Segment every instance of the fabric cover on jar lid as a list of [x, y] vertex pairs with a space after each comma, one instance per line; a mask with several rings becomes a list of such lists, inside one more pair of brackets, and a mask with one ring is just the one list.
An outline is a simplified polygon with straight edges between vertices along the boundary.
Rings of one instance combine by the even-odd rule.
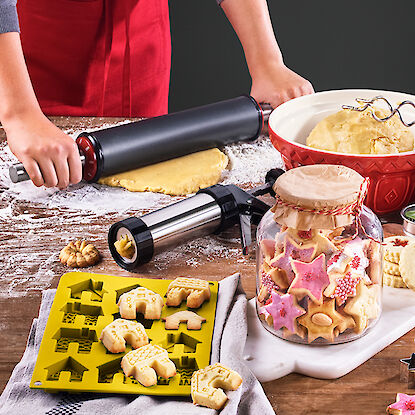
[[344, 166], [322, 164], [304, 166], [292, 169], [281, 175], [276, 181], [273, 188], [276, 194], [276, 203], [272, 209], [274, 213], [274, 220], [281, 225], [300, 230], [319, 229], [333, 229], [353, 223], [356, 213], [356, 209], [360, 209], [362, 202], [367, 190], [367, 180], [354, 170]]

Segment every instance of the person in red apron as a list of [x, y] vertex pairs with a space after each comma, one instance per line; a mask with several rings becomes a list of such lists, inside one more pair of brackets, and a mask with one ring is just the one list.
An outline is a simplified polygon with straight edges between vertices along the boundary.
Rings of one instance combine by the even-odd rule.
[[[52, 124], [44, 115], [144, 117], [153, 117], [167, 113], [171, 49], [168, 0], [18, 0], [16, 13], [16, 0], [0, 0], [0, 95], [2, 99], [0, 107], [0, 119], [6, 132], [10, 149], [24, 165], [34, 185], [64, 188], [69, 184], [80, 182], [82, 170], [77, 147], [72, 139]], [[252, 79], [252, 94], [259, 102], [270, 102], [274, 107], [293, 97], [313, 92], [311, 84], [285, 66], [273, 32], [266, 0], [217, 0], [232, 24], [242, 43]], [[18, 32], [17, 15], [20, 23], [20, 37]]]

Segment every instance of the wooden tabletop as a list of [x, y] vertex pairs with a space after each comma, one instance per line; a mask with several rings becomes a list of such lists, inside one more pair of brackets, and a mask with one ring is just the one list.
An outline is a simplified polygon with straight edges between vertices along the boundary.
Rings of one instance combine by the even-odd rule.
[[[109, 226], [116, 221], [125, 218], [109, 215], [86, 221], [81, 206], [77, 213], [64, 211], [58, 208], [50, 208], [28, 201], [8, 200], [6, 189], [0, 187], [0, 209], [11, 209], [11, 218], [0, 217], [0, 326], [0, 387], [3, 391], [14, 367], [22, 357], [32, 320], [38, 315], [42, 289], [56, 287], [60, 276], [69, 270], [56, 260], [60, 249], [70, 240], [86, 238], [95, 244], [102, 254], [102, 261], [88, 271], [123, 276], [139, 276], [119, 268], [109, 254], [106, 239]], [[384, 413], [387, 405], [394, 401], [397, 392], [412, 393], [399, 380], [399, 359], [410, 355], [414, 350], [415, 329], [404, 336], [349, 374], [337, 380], [320, 380], [296, 374], [289, 375], [281, 379], [263, 384], [264, 390], [276, 412], [281, 415], [296, 414], [363, 414], [367, 415]], [[212, 280], [219, 280], [237, 271], [242, 275], [244, 288], [249, 299], [255, 295], [255, 256], [243, 257], [237, 251], [238, 246], [234, 239], [239, 235], [237, 229], [233, 229], [217, 239], [218, 243], [229, 248], [225, 253], [218, 252], [198, 254], [198, 261], [192, 261], [196, 253], [189, 249], [173, 261], [167, 257], [150, 263], [140, 269], [140, 276], [150, 277], [173, 278], [180, 275], [192, 276]], [[59, 127], [76, 129], [98, 125], [118, 120], [97, 118], [72, 118], [56, 117], [52, 119]], [[399, 233], [402, 229], [397, 225], [387, 224], [384, 233]], [[0, 129], [0, 141], [4, 140], [4, 133]]]

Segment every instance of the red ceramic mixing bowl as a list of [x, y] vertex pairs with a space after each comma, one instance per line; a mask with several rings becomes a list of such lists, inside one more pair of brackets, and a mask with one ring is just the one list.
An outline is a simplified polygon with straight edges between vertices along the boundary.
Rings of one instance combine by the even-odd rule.
[[[381, 95], [385, 97], [394, 105], [406, 100], [415, 101], [415, 96], [396, 92], [376, 90], [338, 90], [322, 92], [294, 99], [283, 104], [273, 111], [269, 120], [269, 130], [272, 143], [281, 154], [287, 170], [301, 165], [318, 164], [340, 164], [352, 168], [363, 176], [370, 178], [370, 185], [365, 204], [380, 215], [400, 209], [415, 199], [415, 151], [395, 154], [381, 155], [370, 155], [348, 154], [320, 150], [306, 146], [306, 139], [311, 131], [318, 122], [327, 116], [340, 110], [342, 105], [356, 105], [355, 98], [372, 98]], [[415, 110], [411, 108], [401, 110], [405, 120], [410, 121], [415, 120]], [[415, 125], [411, 129], [415, 135]]]

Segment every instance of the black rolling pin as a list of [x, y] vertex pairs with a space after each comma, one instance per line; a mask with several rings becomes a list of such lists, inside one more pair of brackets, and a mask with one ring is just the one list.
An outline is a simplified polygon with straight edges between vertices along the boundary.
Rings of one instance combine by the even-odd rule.
[[[83, 166], [83, 179], [90, 182], [95, 182], [101, 177], [123, 172], [175, 158], [196, 152], [226, 145], [234, 142], [255, 140], [261, 133], [271, 111], [269, 104], [262, 107], [250, 96], [245, 95], [231, 99], [178, 112], [88, 133], [83, 131], [76, 139], [78, 145]], [[30, 179], [21, 163], [10, 166], [9, 172], [11, 180], [15, 183]]]

